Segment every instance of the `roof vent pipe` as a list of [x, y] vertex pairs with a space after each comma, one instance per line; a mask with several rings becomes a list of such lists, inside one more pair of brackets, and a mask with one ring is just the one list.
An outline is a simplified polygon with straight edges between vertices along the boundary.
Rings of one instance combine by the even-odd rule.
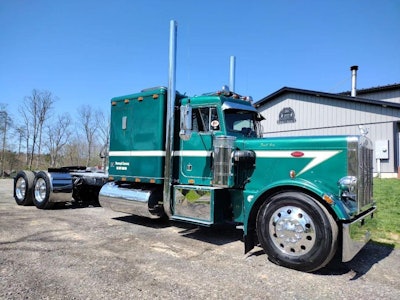
[[351, 95], [352, 97], [356, 97], [356, 90], [357, 74], [358, 66], [354, 65], [356, 66], [351, 66], [350, 69], [352, 73], [352, 78]]

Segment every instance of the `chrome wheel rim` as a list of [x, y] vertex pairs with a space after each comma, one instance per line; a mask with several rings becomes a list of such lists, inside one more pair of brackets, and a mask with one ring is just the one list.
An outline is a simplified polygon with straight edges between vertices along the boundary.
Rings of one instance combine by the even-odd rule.
[[315, 226], [311, 217], [300, 208], [291, 206], [286, 206], [278, 209], [272, 215], [269, 224], [269, 232], [274, 245], [278, 249], [286, 255], [291, 256], [298, 256], [306, 254], [312, 249], [315, 244], [316, 240]]
[[34, 193], [35, 197], [35, 200], [40, 203], [44, 201], [46, 197], [46, 183], [44, 179], [42, 178], [38, 178], [35, 185]]
[[24, 200], [26, 193], [27, 186], [26, 181], [23, 177], [19, 177], [21, 178], [18, 178], [15, 187], [15, 191], [16, 197], [20, 200]]

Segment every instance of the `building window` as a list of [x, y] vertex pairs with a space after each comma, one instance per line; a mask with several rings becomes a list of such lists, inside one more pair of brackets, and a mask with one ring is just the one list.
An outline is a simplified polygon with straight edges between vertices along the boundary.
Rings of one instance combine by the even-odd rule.
[[277, 122], [279, 124], [291, 123], [295, 123], [296, 121], [295, 117], [295, 113], [293, 109], [289, 107], [286, 107], [282, 109], [279, 114], [279, 118]]

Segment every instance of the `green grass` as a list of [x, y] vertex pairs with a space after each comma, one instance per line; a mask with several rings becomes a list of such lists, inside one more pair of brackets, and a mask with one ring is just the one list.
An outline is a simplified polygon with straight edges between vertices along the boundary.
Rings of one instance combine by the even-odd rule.
[[377, 227], [372, 232], [372, 241], [380, 243], [393, 245], [397, 248], [400, 248], [400, 179], [374, 179], [374, 198], [377, 203], [378, 211], [377, 209], [376, 220]]

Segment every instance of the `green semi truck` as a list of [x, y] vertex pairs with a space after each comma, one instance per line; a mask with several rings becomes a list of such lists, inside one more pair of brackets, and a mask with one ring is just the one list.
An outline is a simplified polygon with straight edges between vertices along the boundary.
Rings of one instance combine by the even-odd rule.
[[47, 208], [56, 202], [97, 198], [103, 207], [126, 213], [156, 218], [164, 218], [206, 226], [227, 223], [235, 224], [243, 228], [245, 253], [257, 246], [261, 246], [271, 261], [279, 265], [308, 272], [324, 267], [336, 254], [343, 261], [350, 261], [370, 239], [369, 231], [376, 209], [372, 196], [373, 160], [372, 143], [364, 136], [275, 137], [263, 138], [261, 124], [262, 118], [247, 97], [243, 97], [225, 88], [217, 92], [191, 97], [175, 92], [174, 65], [175, 23], [171, 23], [170, 79], [168, 88], [160, 87], [147, 89], [137, 93], [111, 99], [111, 117], [108, 174], [87, 173], [75, 168], [52, 169], [38, 172], [20, 171], [15, 179], [14, 196], [17, 203], [24, 206], [33, 202], [39, 208]]

